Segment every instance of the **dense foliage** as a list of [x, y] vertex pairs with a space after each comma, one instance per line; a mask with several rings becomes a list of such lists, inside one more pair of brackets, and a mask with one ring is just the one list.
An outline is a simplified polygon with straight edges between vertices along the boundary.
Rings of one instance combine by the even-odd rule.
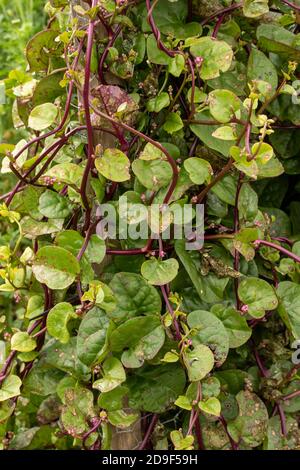
[[[24, 48], [30, 37], [43, 28], [45, 21], [45, 15], [43, 11], [44, 0], [1, 0], [0, 5], [0, 61], [1, 65], [0, 72], [0, 79], [6, 78], [10, 71], [15, 68], [26, 68], [26, 59], [24, 55]], [[0, 124], [0, 139], [16, 140], [19, 133], [17, 129], [12, 129], [12, 122], [10, 110], [11, 102], [8, 98], [4, 104], [2, 99], [4, 96], [4, 88], [1, 84], [0, 89], [0, 115], [2, 118]]]
[[[283, 0], [206, 1], [168, 0], [94, 0], [85, 2], [52, 0], [44, 7], [49, 17], [47, 28], [31, 37], [26, 48], [27, 70], [13, 69], [4, 81], [15, 124], [25, 135], [16, 145], [8, 140], [0, 144], [2, 193], [0, 211], [1, 236], [0, 397], [0, 433], [3, 449], [111, 449], [117, 433], [133, 427], [139, 449], [300, 449], [300, 379], [296, 340], [300, 338], [300, 108], [299, 91], [300, 33], [300, 2]], [[139, 241], [118, 231], [117, 241], [106, 236], [99, 225], [103, 216], [99, 207], [104, 202], [118, 211], [118, 219], [135, 228], [142, 222], [140, 213], [122, 211], [121, 196], [150, 210], [152, 204], [204, 204], [204, 247], [188, 251], [185, 240], [174, 240], [174, 224], [162, 215], [151, 221], [152, 237]], [[172, 224], [168, 241], [162, 236]]]

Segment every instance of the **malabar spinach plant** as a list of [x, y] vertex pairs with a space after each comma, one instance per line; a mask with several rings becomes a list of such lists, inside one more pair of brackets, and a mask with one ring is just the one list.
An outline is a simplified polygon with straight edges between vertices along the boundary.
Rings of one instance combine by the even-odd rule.
[[[297, 341], [300, 337], [300, 159], [300, 101], [298, 96], [300, 73], [300, 3], [296, 0], [193, 1], [183, 0], [102, 0], [82, 1], [52, 0], [45, 6], [49, 19], [46, 28], [31, 38], [26, 48], [27, 70], [12, 70], [4, 81], [7, 95], [14, 100], [12, 110], [15, 126], [23, 129], [26, 137], [15, 145], [8, 141], [1, 144], [1, 180], [6, 192], [1, 195], [0, 218], [1, 229], [0, 402], [0, 432], [3, 449], [115, 449], [116, 436], [129, 430], [136, 440], [130, 448], [187, 450], [299, 449], [300, 379]], [[174, 240], [174, 221], [165, 222], [162, 212], [151, 224], [155, 236], [137, 240], [119, 230], [115, 239], [99, 229], [103, 220], [101, 204], [109, 205], [130, 227], [139, 225], [139, 213], [127, 219], [119, 203], [124, 196], [132, 204], [140, 203], [148, 214], [153, 204], [204, 206], [203, 247], [189, 251], [185, 240]], [[162, 236], [170, 228], [168, 240]]]

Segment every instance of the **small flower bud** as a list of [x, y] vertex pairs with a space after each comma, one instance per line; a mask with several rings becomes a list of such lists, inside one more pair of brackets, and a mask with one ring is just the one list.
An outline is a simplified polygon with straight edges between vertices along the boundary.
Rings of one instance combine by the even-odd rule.
[[198, 67], [202, 65], [204, 59], [200, 56], [197, 56], [194, 61], [196, 66]]
[[246, 304], [241, 307], [241, 312], [244, 313], [248, 313], [249, 308], [248, 305], [246, 305]]

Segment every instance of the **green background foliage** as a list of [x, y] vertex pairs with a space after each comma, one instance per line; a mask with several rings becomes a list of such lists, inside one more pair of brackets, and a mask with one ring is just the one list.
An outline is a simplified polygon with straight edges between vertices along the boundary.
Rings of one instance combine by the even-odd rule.
[[[70, 2], [64, 0], [1, 2], [0, 59], [0, 85], [8, 102], [1, 105], [0, 184], [0, 449], [112, 449], [112, 436], [120, 431], [136, 432], [144, 424], [138, 433], [139, 449], [300, 450], [300, 375], [295, 343], [300, 337], [300, 169], [299, 160], [300, 124], [299, 85], [300, 63], [299, 1], [246, 0], [236, 4], [230, 1], [166, 0], [127, 3], [110, 0]], [[100, 229], [102, 201], [118, 211], [118, 219], [137, 229], [143, 217], [133, 210], [137, 202], [150, 212], [152, 202], [166, 205], [205, 204], [203, 247], [188, 251], [185, 240], [173, 240], [174, 220], [166, 221], [162, 215], [151, 221], [152, 237], [138, 241], [118, 228], [117, 239], [106, 238]], [[119, 205], [125, 195], [133, 212], [127, 212]], [[194, 211], [191, 216], [194, 231], [197, 223]], [[162, 235], [171, 227], [167, 241]], [[142, 430], [149, 438], [143, 442]]]

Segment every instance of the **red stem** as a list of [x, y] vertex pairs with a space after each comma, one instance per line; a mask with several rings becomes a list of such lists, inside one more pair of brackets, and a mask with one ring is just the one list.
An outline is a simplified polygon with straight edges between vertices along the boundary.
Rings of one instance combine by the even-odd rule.
[[201, 22], [202, 25], [205, 25], [215, 19], [219, 17], [235, 10], [243, 7], [243, 2], [240, 2], [242, 3], [232, 5], [226, 8], [222, 9], [215, 13], [210, 16]]
[[153, 16], [153, 9], [155, 6], [156, 2], [151, 6], [150, 0], [146, 0], [146, 5], [148, 13], [147, 18], [148, 22], [150, 25], [153, 33], [156, 39], [158, 48], [164, 52], [170, 57], [173, 58], [176, 54], [175, 52], [168, 49], [162, 42], [160, 38], [161, 38], [161, 34], [155, 23]]
[[166, 287], [164, 286], [160, 286], [165, 302], [166, 305], [173, 320], [173, 322], [176, 332], [175, 339], [179, 341], [180, 341], [182, 336], [180, 331], [179, 324], [174, 311], [170, 303], [167, 292], [166, 291]]
[[[94, 30], [95, 20], [90, 20], [87, 32], [87, 47], [86, 52], [85, 73], [85, 77], [82, 96], [83, 100], [88, 141], [88, 147], [87, 162], [83, 176], [80, 190], [82, 201], [86, 210], [86, 219], [88, 219], [90, 215], [90, 210], [89, 203], [86, 192], [88, 179], [91, 170], [93, 166], [94, 142], [93, 129], [91, 121], [90, 108], [89, 102], [90, 90], [91, 68], [91, 62], [93, 43]], [[96, 7], [97, 3], [97, 0], [92, 0], [92, 8]]]
[[291, 2], [287, 0], [281, 0], [282, 2], [283, 3], [287, 5], [293, 9], [297, 11], [300, 11], [300, 6], [298, 6]]
[[288, 250], [281, 246], [274, 243], [263, 240], [256, 240], [254, 243], [255, 246], [259, 247], [259, 245], [264, 245], [279, 251], [284, 254], [298, 263], [300, 263], [300, 257]]
[[[69, 84], [69, 88], [67, 98], [64, 114], [60, 123], [55, 129], [39, 136], [33, 139], [25, 145], [19, 151], [15, 156], [15, 161], [19, 158], [22, 153], [34, 144], [39, 142], [61, 131], [66, 123], [68, 117], [71, 104], [72, 96], [74, 86], [74, 82], [72, 79]], [[82, 50], [83, 44], [83, 38], [79, 44], [78, 49], [78, 53], [74, 61], [73, 65], [72, 70], [76, 70], [79, 60], [80, 54]]]
[[157, 414], [153, 414], [151, 421], [148, 427], [143, 440], [141, 444], [140, 445], [138, 450], [144, 450], [146, 447], [150, 439], [158, 420], [158, 416]]
[[217, 38], [218, 33], [221, 26], [224, 20], [225, 16], [225, 14], [222, 14], [219, 18], [215, 26], [212, 34], [212, 38]]

